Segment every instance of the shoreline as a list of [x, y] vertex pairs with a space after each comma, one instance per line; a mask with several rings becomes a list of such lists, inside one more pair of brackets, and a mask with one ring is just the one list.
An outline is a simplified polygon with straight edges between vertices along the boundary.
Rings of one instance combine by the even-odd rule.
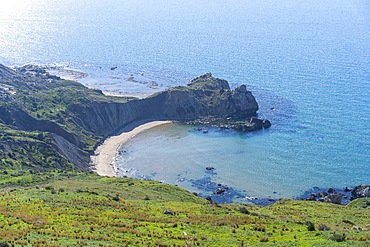
[[95, 149], [94, 154], [90, 156], [91, 160], [91, 165], [93, 169], [97, 174], [101, 176], [116, 177], [117, 173], [113, 163], [114, 158], [117, 156], [119, 148], [124, 144], [131, 140], [135, 136], [147, 130], [166, 124], [172, 123], [172, 121], [151, 121], [153, 122], [140, 123], [136, 122], [131, 124], [125, 128], [121, 134], [114, 136], [109, 137], [105, 139], [103, 143]]

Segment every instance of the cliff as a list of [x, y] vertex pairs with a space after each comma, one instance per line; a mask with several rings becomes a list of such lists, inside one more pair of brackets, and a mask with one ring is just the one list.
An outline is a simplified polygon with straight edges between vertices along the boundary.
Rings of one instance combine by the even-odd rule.
[[244, 118], [256, 115], [258, 109], [258, 105], [254, 97], [250, 91], [246, 91], [245, 84], [234, 90], [230, 89], [227, 81], [215, 78], [209, 73], [191, 81], [187, 86], [172, 88], [141, 100], [131, 100], [125, 103], [109, 102], [92, 102], [88, 105], [73, 105], [68, 109], [77, 114], [78, 125], [84, 128], [97, 133], [107, 136], [113, 133], [131, 122], [146, 120], [174, 120], [181, 121], [192, 120], [207, 117], [218, 117], [225, 118], [227, 117]]
[[[129, 123], [156, 120], [168, 120], [187, 121], [213, 117], [220, 119], [232, 118], [239, 119], [256, 115], [258, 105], [252, 93], [247, 90], [245, 84], [231, 91], [227, 81], [213, 77], [210, 72], [194, 79], [186, 86], [176, 87], [156, 94], [144, 99], [107, 97], [98, 90], [89, 89], [75, 82], [63, 80], [55, 76], [48, 75], [45, 71], [29, 65], [14, 70], [0, 65], [0, 126], [2, 130], [0, 137], [2, 141], [0, 148], [4, 150], [10, 150], [9, 146], [15, 146], [20, 138], [19, 131], [23, 131], [25, 138], [36, 147], [41, 146], [46, 147], [52, 153], [51, 157], [55, 157], [53, 167], [60, 168], [73, 166], [77, 169], [88, 170], [89, 154], [93, 151], [97, 144], [107, 137], [118, 132]], [[24, 158], [21, 153], [33, 151], [22, 147], [17, 154], [8, 155], [12, 151], [2, 153], [0, 157], [2, 167], [16, 165], [29, 168], [43, 163], [44, 159], [40, 157], [34, 158], [31, 153]], [[38, 138], [33, 138], [34, 133], [38, 133]], [[19, 162], [14, 159], [24, 160]]]

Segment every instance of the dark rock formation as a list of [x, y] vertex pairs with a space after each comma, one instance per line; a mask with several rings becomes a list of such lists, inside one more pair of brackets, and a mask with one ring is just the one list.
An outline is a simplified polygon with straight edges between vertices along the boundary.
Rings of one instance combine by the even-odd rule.
[[347, 187], [347, 186], [343, 189], [345, 193], [346, 192], [351, 192], [352, 190], [353, 189]]
[[345, 195], [338, 193], [333, 189], [329, 187], [328, 191], [319, 192], [315, 193], [311, 193], [309, 197], [305, 200], [313, 201], [317, 201], [331, 203], [338, 204], [342, 204], [342, 199]]
[[233, 123], [228, 127], [230, 128], [238, 130], [244, 132], [260, 130], [265, 128], [269, 128], [271, 126], [271, 122], [269, 120], [265, 119], [260, 119], [256, 117], [251, 117], [249, 121], [244, 123]]
[[370, 197], [370, 185], [362, 184], [353, 188], [351, 196], [351, 200], [358, 199], [356, 198], [361, 198]]
[[167, 215], [174, 215], [174, 214], [171, 210], [167, 209], [166, 210], [165, 209], [163, 213]]
[[219, 194], [217, 195], [224, 194], [226, 192], [227, 188], [217, 188], [214, 192], [214, 194]]

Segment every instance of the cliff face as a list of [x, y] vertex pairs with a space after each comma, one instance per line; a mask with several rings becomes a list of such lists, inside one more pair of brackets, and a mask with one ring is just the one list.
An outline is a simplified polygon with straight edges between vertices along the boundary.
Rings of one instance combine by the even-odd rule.
[[213, 77], [211, 73], [208, 73], [192, 80], [184, 90], [184, 91], [176, 89], [168, 91], [168, 97], [166, 102], [168, 107], [164, 112], [171, 112], [176, 115], [176, 111], [178, 113], [178, 117], [183, 117], [191, 119], [202, 117], [228, 117], [242, 118], [255, 115], [258, 110], [258, 105], [254, 97], [251, 92], [246, 90], [245, 84], [234, 90], [231, 90], [227, 81]]
[[[97, 144], [108, 136], [116, 133], [130, 123], [135, 122], [155, 120], [176, 120], [181, 121], [198, 119], [206, 117], [228, 118], [226, 117], [243, 118], [255, 115], [259, 107], [251, 92], [243, 85], [232, 91], [227, 81], [215, 78], [209, 73], [194, 79], [187, 86], [177, 87], [161, 92], [144, 99], [137, 99], [123, 100], [119, 98], [106, 97], [99, 91], [88, 89], [77, 83], [63, 80], [54, 76], [49, 76], [43, 71], [39, 71], [32, 66], [28, 66], [15, 71], [0, 65], [0, 127], [4, 126], [9, 130], [36, 131], [47, 134], [48, 138], [35, 141], [36, 144], [41, 142], [55, 151], [55, 155], [67, 160], [81, 169], [87, 169], [89, 161], [89, 155]], [[28, 159], [25, 163], [33, 163], [32, 159]]]
[[176, 120], [180, 121], [197, 119], [205, 117], [219, 117], [224, 118], [228, 117], [243, 118], [255, 115], [258, 109], [258, 105], [254, 97], [251, 92], [246, 90], [246, 86], [243, 85], [232, 91], [227, 82], [227, 81], [215, 78], [209, 73], [192, 80], [187, 86], [173, 88], [144, 99], [138, 100], [132, 100], [126, 103], [106, 102], [103, 103], [95, 102], [88, 106], [73, 105], [70, 110], [76, 113], [78, 124], [84, 128], [106, 136], [110, 135], [124, 126], [131, 122], [143, 120]]

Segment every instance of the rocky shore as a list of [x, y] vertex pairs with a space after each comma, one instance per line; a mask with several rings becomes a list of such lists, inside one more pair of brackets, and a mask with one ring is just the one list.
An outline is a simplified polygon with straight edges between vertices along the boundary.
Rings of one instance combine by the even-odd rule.
[[313, 188], [313, 191], [307, 193], [300, 199], [311, 201], [317, 201], [338, 204], [347, 204], [351, 201], [360, 198], [370, 198], [370, 185], [363, 184], [350, 188], [346, 187], [342, 189], [338, 189], [330, 188], [325, 190], [318, 188]]
[[[211, 117], [203, 118], [184, 122], [186, 124], [200, 126], [210, 127], [214, 127], [224, 129], [230, 129], [235, 130], [241, 132], [247, 132], [256, 131], [269, 128], [271, 126], [271, 122], [269, 120], [265, 119], [260, 119], [254, 116], [252, 116], [252, 117], [244, 119], [234, 119], [230, 117], [222, 118], [209, 118]], [[205, 130], [203, 129], [199, 129], [203, 131]]]

